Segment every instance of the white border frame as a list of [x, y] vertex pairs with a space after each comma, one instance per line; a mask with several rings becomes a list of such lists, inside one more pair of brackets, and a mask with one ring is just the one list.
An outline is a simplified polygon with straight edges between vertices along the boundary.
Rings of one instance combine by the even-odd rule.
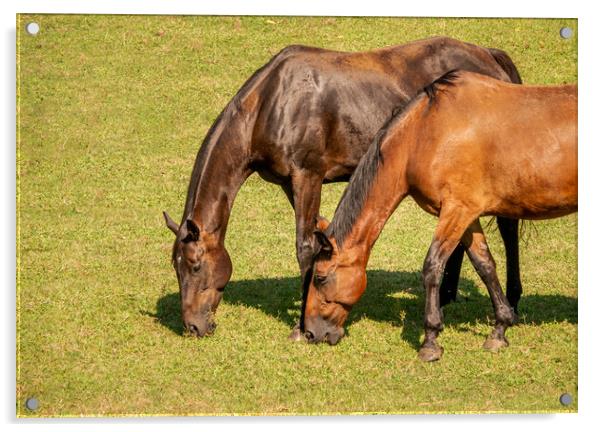
[[[209, 4], [196, 4], [183, 0], [146, 0], [142, 2], [120, 0], [78, 1], [70, 0], [2, 2], [3, 65], [0, 69], [4, 99], [0, 105], [4, 137], [1, 158], [4, 167], [0, 190], [3, 209], [0, 215], [3, 240], [0, 263], [5, 283], [3, 288], [2, 351], [0, 358], [3, 387], [0, 393], [1, 421], [8, 430], [102, 431], [108, 428], [119, 431], [133, 430], [162, 431], [169, 425], [192, 426], [215, 430], [247, 428], [264, 431], [287, 429], [300, 430], [316, 427], [360, 429], [372, 426], [400, 429], [427, 428], [433, 427], [450, 431], [517, 430], [542, 427], [548, 430], [591, 429], [591, 425], [600, 424], [602, 410], [598, 406], [601, 371], [600, 362], [600, 332], [595, 326], [600, 323], [598, 309], [602, 303], [601, 288], [596, 277], [597, 258], [601, 255], [596, 246], [602, 244], [600, 230], [596, 230], [601, 195], [599, 191], [602, 136], [600, 129], [602, 64], [599, 59], [599, 44], [602, 39], [602, 15], [595, 10], [592, 1], [548, 1], [535, 4], [514, 0], [496, 2], [457, 0], [396, 2], [379, 0], [359, 1], [345, 0], [287, 2], [283, 0], [223, 0]], [[229, 417], [114, 419], [17, 419], [15, 415], [15, 189], [15, 114], [16, 110], [15, 39], [16, 13], [72, 13], [240, 15], [417, 16], [455, 17], [535, 17], [579, 19], [579, 86], [581, 90], [579, 104], [579, 191], [581, 197], [579, 219], [579, 414], [529, 415], [458, 415], [331, 417]]]

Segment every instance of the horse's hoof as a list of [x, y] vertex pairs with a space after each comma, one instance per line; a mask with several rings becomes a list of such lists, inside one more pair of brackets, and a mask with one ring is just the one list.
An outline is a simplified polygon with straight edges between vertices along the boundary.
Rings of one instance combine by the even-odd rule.
[[508, 342], [505, 338], [501, 339], [488, 337], [484, 343], [483, 346], [484, 349], [495, 353], [499, 352], [499, 350], [508, 346], [510, 346]]
[[298, 342], [304, 340], [303, 334], [301, 332], [299, 326], [296, 326], [288, 337], [289, 340], [293, 342]]
[[436, 361], [440, 359], [443, 353], [443, 348], [437, 345], [433, 346], [432, 344], [428, 346], [424, 346], [420, 348], [418, 355], [419, 359], [425, 362], [431, 362]]

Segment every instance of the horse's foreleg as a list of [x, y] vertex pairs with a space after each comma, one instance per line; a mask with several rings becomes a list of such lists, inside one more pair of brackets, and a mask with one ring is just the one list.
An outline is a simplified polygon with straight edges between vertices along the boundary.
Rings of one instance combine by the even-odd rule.
[[443, 317], [440, 300], [440, 282], [447, 262], [459, 243], [466, 228], [478, 215], [470, 212], [458, 206], [448, 205], [442, 209], [436, 231], [423, 266], [423, 282], [426, 293], [425, 315], [424, 319], [425, 333], [425, 338], [419, 352], [419, 358], [424, 361], [432, 361], [440, 359], [444, 349], [435, 341], [443, 328]]
[[[296, 224], [296, 254], [300, 270], [302, 284], [309, 273], [313, 252], [313, 232], [315, 229], [316, 217], [318, 216], [321, 196], [322, 177], [314, 173], [304, 170], [298, 170], [293, 173], [291, 182], [288, 189], [283, 187], [294, 209]], [[288, 339], [296, 341], [303, 340], [300, 322], [294, 328]], [[303, 297], [302, 302], [306, 300]]]
[[321, 197], [322, 177], [305, 170], [299, 170], [293, 174], [292, 181], [293, 202], [296, 224], [296, 253], [302, 278], [306, 275], [310, 268], [312, 262], [313, 248], [313, 232], [316, 228], [316, 219], [319, 214], [319, 210]]
[[504, 244], [506, 252], [506, 260], [507, 264], [506, 269], [507, 276], [506, 283], [506, 297], [516, 313], [518, 314], [518, 305], [522, 292], [522, 286], [520, 278], [519, 257], [519, 249], [518, 220], [498, 217], [497, 222]]
[[495, 262], [490, 252], [478, 219], [469, 226], [462, 239], [464, 245], [471, 261], [477, 272], [487, 287], [494, 309], [496, 322], [494, 330], [485, 343], [484, 348], [494, 351], [508, 345], [505, 335], [506, 328], [516, 323], [516, 315], [502, 291], [497, 275]]

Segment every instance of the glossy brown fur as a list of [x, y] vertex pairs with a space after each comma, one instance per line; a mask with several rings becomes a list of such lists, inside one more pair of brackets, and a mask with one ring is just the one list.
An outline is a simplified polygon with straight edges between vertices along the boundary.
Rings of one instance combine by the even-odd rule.
[[[379, 158], [369, 186], [361, 185], [362, 179], [353, 177], [334, 216], [332, 224], [326, 229], [323, 221], [315, 235], [320, 245], [313, 266], [313, 278], [309, 285], [305, 314], [307, 335], [310, 340], [336, 343], [343, 334], [342, 326], [352, 305], [359, 300], [366, 287], [366, 267], [371, 249], [387, 220], [403, 198], [410, 194], [425, 211], [440, 217], [424, 266], [423, 279], [426, 291], [425, 340], [419, 354], [424, 361], [438, 360], [443, 352], [435, 340], [443, 325], [439, 295], [439, 285], [445, 264], [460, 241], [465, 247], [473, 265], [486, 285], [492, 300], [496, 317], [496, 326], [485, 347], [494, 350], [506, 345], [505, 329], [514, 323], [516, 317], [501, 289], [479, 220], [480, 216], [490, 215], [526, 219], [542, 219], [562, 216], [577, 211], [577, 89], [575, 85], [555, 86], [520, 86], [502, 82], [475, 73], [459, 72], [428, 88], [431, 98], [425, 94], [419, 96], [381, 132], [366, 157]], [[361, 210], [350, 218], [340, 210], [360, 194]], [[357, 172], [372, 162], [362, 159]]]
[[[319, 210], [322, 182], [347, 181], [376, 133], [391, 115], [393, 109], [406, 104], [428, 84], [449, 70], [461, 69], [479, 72], [501, 80], [520, 82], [520, 78], [510, 58], [502, 51], [480, 47], [448, 38], [440, 37], [367, 52], [349, 53], [299, 46], [288, 46], [252, 75], [219, 116], [207, 134], [196, 158], [180, 225], [165, 215], [167, 224], [176, 236], [171, 257], [179, 281], [184, 327], [200, 337], [212, 332], [215, 326], [213, 316], [233, 269], [224, 242], [230, 212], [239, 187], [255, 171], [265, 180], [279, 184], [287, 196], [294, 210], [296, 223], [296, 250], [302, 279], [310, 268], [315, 220]], [[517, 303], [520, 291], [516, 221], [506, 221], [507, 229], [500, 221], [500, 232], [511, 240], [507, 248], [509, 268], [508, 290], [514, 292]], [[445, 287], [448, 299], [454, 298], [463, 253], [460, 249]]]

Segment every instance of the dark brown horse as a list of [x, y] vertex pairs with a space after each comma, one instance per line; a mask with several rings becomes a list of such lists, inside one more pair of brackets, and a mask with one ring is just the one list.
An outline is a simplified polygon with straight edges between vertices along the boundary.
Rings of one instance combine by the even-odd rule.
[[[449, 70], [458, 69], [474, 71], [505, 81], [520, 82], [519, 74], [509, 57], [502, 51], [484, 48], [447, 38], [439, 37], [363, 53], [347, 53], [300, 46], [287, 47], [275, 56], [246, 82], [212, 125], [197, 155], [188, 190], [184, 211], [179, 225], [164, 214], [168, 226], [176, 236], [172, 257], [180, 288], [183, 321], [187, 330], [199, 336], [212, 333], [215, 327], [213, 316], [232, 271], [231, 262], [224, 243], [229, 216], [237, 192], [248, 176], [255, 172], [268, 181], [281, 185], [294, 209], [296, 221], [296, 252], [303, 279], [310, 266], [313, 247], [313, 231], [320, 204], [321, 187], [324, 182], [347, 181], [377, 132], [391, 115], [394, 108], [405, 105], [424, 87]], [[516, 307], [521, 291], [518, 261], [517, 220], [499, 219], [498, 223], [506, 246], [508, 266], [507, 293]], [[464, 250], [460, 247], [448, 267], [441, 293], [445, 303], [454, 298]], [[300, 334], [294, 331], [292, 337], [297, 339]]]
[[562, 216], [577, 211], [577, 89], [575, 85], [538, 87], [513, 85], [470, 72], [451, 72], [430, 86], [382, 129], [358, 166], [338, 206], [331, 225], [320, 219], [315, 236], [318, 244], [304, 312], [306, 335], [310, 341], [336, 343], [344, 335], [343, 324], [351, 308], [359, 299], [366, 287], [366, 267], [370, 252], [386, 221], [404, 197], [410, 195], [426, 211], [440, 218], [424, 264], [423, 281], [426, 290], [425, 337], [419, 355], [422, 360], [430, 361], [439, 359], [443, 352], [436, 339], [443, 326], [440, 304], [439, 287], [445, 264], [458, 244], [463, 244], [473, 265], [487, 287], [494, 307], [496, 321], [494, 330], [485, 343], [485, 348], [495, 350], [507, 345], [505, 329], [514, 323], [516, 316], [501, 289], [496, 273], [494, 260], [489, 251], [479, 220], [480, 216], [489, 215], [517, 219], [542, 219]]

